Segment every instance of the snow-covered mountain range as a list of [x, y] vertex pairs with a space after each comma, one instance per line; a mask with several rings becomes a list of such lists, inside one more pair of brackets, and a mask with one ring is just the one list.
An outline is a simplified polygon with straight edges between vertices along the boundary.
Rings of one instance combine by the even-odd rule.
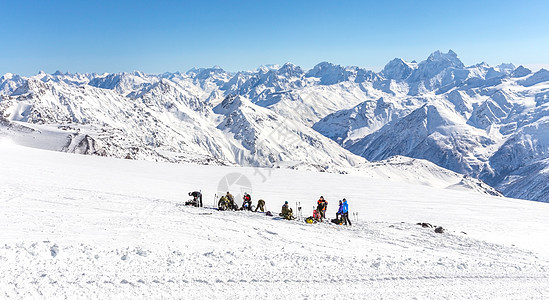
[[[419, 167], [428, 166], [427, 162], [395, 156], [404, 156], [431, 161], [432, 172], [449, 174], [444, 168], [469, 176], [451, 175], [467, 182], [464, 186], [483, 185], [476, 178], [480, 178], [508, 196], [549, 202], [549, 130], [549, 71], [543, 69], [535, 73], [523, 67], [507, 64], [491, 67], [484, 63], [466, 67], [454, 52], [443, 53], [437, 51], [420, 63], [394, 59], [379, 73], [356, 67], [345, 67], [324, 62], [308, 70], [289, 63], [279, 66], [260, 67], [255, 71], [232, 73], [219, 68], [193, 69], [185, 73], [144, 74], [140, 72], [108, 74], [41, 73], [30, 77], [6, 74], [0, 78], [0, 114], [1, 132], [24, 144], [31, 144], [54, 150], [137, 159], [207, 164], [294, 168], [344, 173], [367, 170], [382, 165], [384, 174], [390, 173], [392, 168], [409, 164]], [[407, 166], [402, 172], [413, 172]]]

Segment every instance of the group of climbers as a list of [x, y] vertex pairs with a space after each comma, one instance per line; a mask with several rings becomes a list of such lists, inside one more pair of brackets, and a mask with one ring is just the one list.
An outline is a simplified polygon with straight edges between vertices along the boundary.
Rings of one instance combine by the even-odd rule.
[[234, 196], [227, 191], [226, 195], [220, 197], [219, 201], [218, 202], [218, 209], [221, 210], [237, 210], [238, 208], [234, 200]]
[[331, 221], [337, 224], [341, 224], [342, 221], [345, 225], [351, 225], [351, 222], [348, 216], [348, 212], [349, 210], [347, 201], [344, 197], [343, 199], [339, 201], [339, 206], [337, 214], [336, 212], [336, 217], [335, 221], [333, 220]]
[[[305, 222], [311, 223], [324, 222], [322, 221], [327, 218], [325, 213], [327, 208], [328, 203], [322, 195], [317, 202], [317, 205], [316, 209], [313, 209], [313, 215], [305, 219]], [[331, 222], [340, 225], [351, 225], [351, 222], [348, 216], [348, 212], [349, 210], [347, 201], [344, 197], [342, 200], [339, 200], [339, 205], [338, 210], [336, 214], [336, 218], [331, 220]]]
[[[323, 222], [324, 219], [326, 219], [326, 213], [328, 202], [321, 195], [317, 203], [316, 209], [313, 209], [313, 215], [305, 219], [305, 222], [310, 223]], [[347, 200], [344, 198], [339, 201], [339, 206], [338, 211], [336, 214], [336, 218], [331, 220], [334, 223], [340, 225], [351, 225], [351, 222], [348, 216], [349, 209]], [[282, 207], [281, 212], [279, 215], [285, 219], [290, 220], [295, 219], [292, 208], [289, 207], [288, 201], [285, 201], [285, 203]]]
[[218, 210], [244, 210], [255, 211], [261, 210], [261, 212], [265, 212], [265, 202], [263, 199], [259, 199], [257, 205], [254, 210], [253, 210], [252, 199], [250, 194], [244, 193], [242, 206], [240, 207], [236, 204], [233, 195], [227, 191], [226, 195], [220, 197], [218, 204]]
[[[218, 202], [218, 210], [247, 210], [256, 212], [259, 210], [265, 213], [265, 202], [263, 199], [259, 199], [254, 211], [251, 196], [249, 193], [244, 193], [242, 206], [240, 207], [236, 204], [233, 195], [227, 191], [225, 195], [221, 196]], [[313, 216], [306, 218], [304, 222], [311, 223], [322, 222], [326, 217], [326, 212], [328, 203], [323, 196], [320, 196], [316, 208], [313, 209]], [[348, 201], [344, 198], [339, 201], [339, 206], [336, 214], [336, 218], [330, 221], [339, 225], [352, 225], [348, 215], [349, 210]], [[198, 191], [189, 192], [189, 196], [193, 196], [193, 199], [186, 202], [185, 205], [192, 205], [198, 207], [203, 207], [202, 198], [202, 193]], [[280, 213], [279, 216], [285, 219], [290, 220], [295, 219], [292, 208], [289, 207], [288, 201], [285, 201]], [[267, 215], [271, 215], [269, 211]]]

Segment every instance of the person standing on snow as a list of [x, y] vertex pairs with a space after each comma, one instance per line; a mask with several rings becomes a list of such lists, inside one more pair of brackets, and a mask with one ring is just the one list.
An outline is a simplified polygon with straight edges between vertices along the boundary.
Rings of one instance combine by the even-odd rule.
[[320, 213], [321, 217], [325, 219], [325, 214], [328, 203], [324, 198], [323, 196], [320, 196], [319, 200], [317, 202], [317, 212]]
[[349, 210], [347, 200], [344, 198], [343, 197], [342, 204], [342, 212], [344, 224], [347, 225], [351, 226], [351, 222], [348, 217], [348, 212]]

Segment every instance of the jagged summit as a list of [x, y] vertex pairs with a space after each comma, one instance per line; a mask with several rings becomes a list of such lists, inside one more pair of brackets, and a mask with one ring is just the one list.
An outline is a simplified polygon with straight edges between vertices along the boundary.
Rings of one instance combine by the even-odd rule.
[[426, 62], [446, 62], [453, 67], [459, 68], [463, 68], [464, 66], [460, 59], [459, 59], [457, 54], [454, 51], [450, 50], [446, 53], [442, 53], [439, 49], [431, 54], [430, 55], [427, 59]]
[[503, 72], [508, 73], [510, 73], [517, 68], [516, 67], [513, 63], [501, 63], [494, 68], [496, 68]]
[[312, 77], [319, 78], [321, 84], [326, 85], [334, 84], [345, 80], [345, 68], [339, 65], [337, 65], [327, 62], [321, 62], [313, 67], [313, 68], [306, 73], [306, 77]]
[[212, 78], [217, 79], [221, 77], [224, 79], [230, 77], [231, 73], [226, 71], [220, 67], [219, 66], [215, 66], [211, 68], [193, 68], [185, 73], [186, 74], [198, 80], [207, 80]]
[[510, 75], [511, 77], [515, 78], [524, 77], [531, 74], [533, 72], [529, 69], [524, 67], [524, 66], [521, 65], [515, 69]]
[[265, 64], [267, 65], [262, 65], [257, 68], [256, 71], [259, 72], [265, 73], [271, 70], [276, 70], [280, 68], [280, 65], [278, 64]]
[[287, 62], [283, 66], [276, 70], [270, 70], [280, 76], [291, 77], [302, 77], [305, 72], [302, 69], [302, 68], [292, 63]]
[[409, 63], [400, 58], [395, 58], [388, 63], [383, 69], [381, 73], [385, 78], [389, 79], [400, 80], [404, 80], [410, 76], [412, 72], [418, 65], [414, 63]]
[[450, 68], [459, 69], [463, 69], [465, 66], [458, 57], [456, 53], [449, 49], [448, 53], [444, 53], [437, 51], [433, 52], [426, 60], [419, 63], [417, 68], [411, 76], [411, 80], [414, 80], [431, 78], [443, 71]]

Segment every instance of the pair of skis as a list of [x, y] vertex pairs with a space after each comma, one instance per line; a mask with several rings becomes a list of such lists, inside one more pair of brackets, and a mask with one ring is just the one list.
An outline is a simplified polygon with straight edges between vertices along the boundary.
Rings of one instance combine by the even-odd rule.
[[296, 219], [300, 220], [303, 219], [301, 203], [300, 202], [296, 202]]

